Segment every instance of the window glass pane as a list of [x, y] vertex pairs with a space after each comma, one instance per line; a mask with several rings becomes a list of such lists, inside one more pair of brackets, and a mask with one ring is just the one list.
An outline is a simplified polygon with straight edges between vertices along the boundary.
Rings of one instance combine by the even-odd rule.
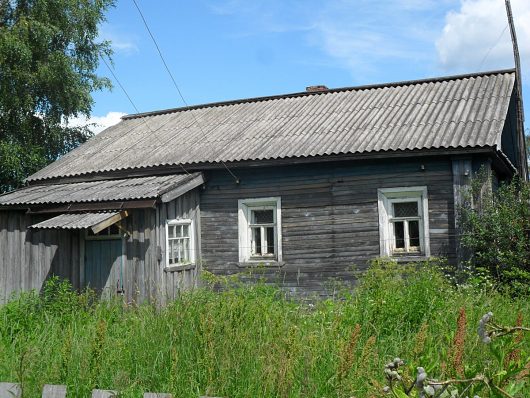
[[173, 245], [174, 241], [173, 240], [169, 240], [168, 243], [168, 258], [169, 264], [173, 264], [174, 262], [174, 254]]
[[112, 224], [108, 229], [108, 234], [111, 235], [119, 235], [120, 233], [120, 231], [117, 225], [118, 224]]
[[269, 210], [252, 210], [252, 224], [269, 224], [274, 222], [273, 214], [273, 210], [271, 209]]
[[409, 202], [393, 203], [394, 213], [394, 217], [417, 217], [418, 215], [418, 202], [414, 201], [415, 202]]
[[404, 233], [404, 223], [405, 222], [402, 221], [398, 222], [394, 222], [395, 247], [398, 249], [402, 249], [405, 248]]
[[409, 221], [409, 226], [408, 224], [409, 230], [410, 247], [419, 247], [420, 245], [419, 226], [419, 222], [417, 221]]
[[188, 263], [190, 258], [189, 247], [189, 239], [183, 239], [182, 242], [183, 247], [182, 260], [183, 263]]
[[180, 239], [175, 241], [176, 245], [176, 262], [179, 263], [182, 261], [182, 240], [181, 241]]
[[274, 254], [274, 227], [268, 227], [266, 228], [267, 244], [266, 253], [269, 254]]
[[255, 255], [260, 255], [262, 254], [261, 243], [261, 229], [262, 228], [258, 227], [256, 228], [252, 228], [252, 246], [253, 250], [252, 254]]
[[182, 226], [182, 236], [185, 237], [189, 237], [189, 225], [187, 224], [183, 225]]

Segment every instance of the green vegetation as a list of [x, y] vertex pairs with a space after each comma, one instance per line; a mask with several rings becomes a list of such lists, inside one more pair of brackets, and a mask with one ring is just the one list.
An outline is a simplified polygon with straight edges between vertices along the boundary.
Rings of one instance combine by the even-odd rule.
[[108, 42], [98, 42], [98, 24], [104, 20], [104, 12], [113, 4], [113, 0], [86, 1], [82, 0], [2, 0], [0, 7], [0, 193], [18, 187], [23, 179], [87, 140], [92, 135], [87, 126], [81, 127], [66, 126], [63, 121], [79, 115], [90, 116], [93, 100], [91, 96], [92, 91], [110, 87], [110, 81], [95, 74], [101, 56], [109, 56], [112, 51]]
[[501, 287], [505, 286], [517, 294], [530, 295], [530, 183], [515, 180], [508, 184], [504, 184], [494, 191], [484, 188], [486, 183], [484, 177], [479, 175], [472, 188], [474, 207], [468, 206], [461, 209], [464, 231], [462, 242], [472, 253], [471, 266], [488, 276]]
[[[495, 374], [508, 367], [516, 384], [502, 384], [518, 397], [529, 397], [528, 371], [521, 370], [530, 358], [529, 337], [516, 334], [499, 339], [501, 345], [483, 344], [476, 331], [483, 314], [491, 310], [499, 323], [513, 325], [530, 314], [529, 299], [515, 299], [479, 285], [452, 286], [434, 263], [406, 266], [381, 261], [373, 264], [353, 295], [346, 291], [333, 300], [302, 303], [288, 298], [281, 291], [263, 284], [240, 286], [236, 281], [225, 281], [226, 287], [218, 293], [208, 286], [221, 283], [210, 275], [205, 287], [186, 294], [166, 308], [160, 309], [148, 305], [126, 306], [119, 302], [103, 303], [95, 301], [89, 292], [79, 295], [70, 291], [67, 284], [52, 280], [41, 294], [24, 294], [0, 308], [0, 381], [20, 381], [28, 396], [37, 396], [44, 383], [67, 384], [71, 396], [88, 396], [92, 388], [112, 388], [123, 392], [123, 396], [138, 397], [145, 391], [170, 392], [177, 397], [197, 397], [201, 394], [226, 397], [382, 397], [386, 382], [384, 368], [397, 355], [405, 361], [398, 371], [407, 384], [415, 382], [418, 366], [422, 366], [429, 376], [445, 379], [453, 377], [474, 377], [477, 373]], [[466, 391], [466, 395], [497, 396], [479, 383]]]

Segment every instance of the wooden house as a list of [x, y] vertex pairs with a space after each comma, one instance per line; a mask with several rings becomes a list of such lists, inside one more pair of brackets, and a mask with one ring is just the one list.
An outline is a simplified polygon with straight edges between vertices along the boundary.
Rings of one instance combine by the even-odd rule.
[[528, 174], [515, 70], [500, 71], [340, 89], [319, 89], [291, 94], [224, 102], [131, 115], [28, 178], [25, 187], [0, 196], [0, 300], [6, 300], [13, 292], [41, 288], [45, 280], [54, 274], [69, 279], [75, 287], [91, 286], [106, 295], [122, 294], [129, 300], [156, 300], [160, 303], [175, 297], [181, 289], [195, 286], [201, 268], [222, 276], [255, 269], [294, 293], [325, 294], [330, 281], [354, 282], [358, 272], [376, 256], [388, 256], [407, 261], [443, 256], [455, 264], [459, 257], [458, 230], [455, 214], [462, 190], [482, 166], [498, 181]]

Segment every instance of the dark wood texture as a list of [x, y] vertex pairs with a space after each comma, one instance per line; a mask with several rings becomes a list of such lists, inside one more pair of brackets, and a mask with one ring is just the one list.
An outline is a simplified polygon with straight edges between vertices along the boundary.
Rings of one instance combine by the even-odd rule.
[[85, 231], [53, 229], [33, 230], [26, 227], [56, 215], [29, 215], [21, 211], [0, 211], [0, 303], [6, 301], [13, 293], [35, 289], [40, 291], [45, 281], [53, 275], [70, 280], [76, 289], [84, 287], [96, 278], [98, 287], [106, 287], [105, 297], [123, 293], [126, 302], [139, 302], [148, 301], [162, 304], [177, 297], [180, 291], [195, 286], [197, 273], [200, 268], [200, 260], [194, 267], [174, 268], [170, 271], [165, 270], [165, 224], [167, 219], [180, 218], [189, 218], [195, 220], [195, 240], [198, 251], [195, 258], [200, 259], [199, 193], [197, 189], [169, 202], [160, 204], [156, 209], [135, 209], [129, 211], [129, 216], [121, 222], [122, 228], [131, 234], [121, 239], [121, 251], [99, 242], [102, 250], [101, 256], [108, 255], [114, 258], [111, 268], [105, 271], [93, 269], [93, 263], [102, 260], [86, 256], [94, 256], [95, 251], [90, 249], [90, 245], [97, 245], [99, 241], [85, 241]]
[[353, 284], [358, 273], [366, 268], [368, 261], [380, 255], [379, 239], [377, 193], [378, 188], [418, 186], [427, 186], [428, 190], [431, 252], [433, 256], [443, 256], [455, 262], [453, 178], [452, 165], [450, 158], [428, 159], [422, 158], [399, 161], [348, 162], [268, 168], [249, 170], [237, 170], [241, 183], [236, 185], [227, 172], [219, 171], [211, 172], [207, 177], [207, 185], [201, 196], [202, 251], [204, 268], [217, 274], [231, 274], [248, 271], [238, 263], [238, 199], [281, 196], [282, 202], [283, 266], [255, 270], [294, 293], [329, 294], [338, 279]]
[[4, 302], [15, 292], [34, 289], [40, 290], [45, 280], [53, 275], [69, 279], [77, 289], [80, 285], [80, 266], [79, 235], [78, 231], [56, 230], [32, 230], [26, 228], [31, 224], [42, 221], [42, 217], [32, 217], [20, 211], [0, 211], [0, 302]]

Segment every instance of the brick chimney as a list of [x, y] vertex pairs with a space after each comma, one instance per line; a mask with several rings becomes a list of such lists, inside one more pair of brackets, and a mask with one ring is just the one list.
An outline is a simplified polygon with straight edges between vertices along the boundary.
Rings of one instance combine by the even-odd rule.
[[318, 92], [327, 91], [328, 89], [328, 87], [324, 85], [316, 85], [314, 86], [307, 86], [306, 88], [306, 92]]

